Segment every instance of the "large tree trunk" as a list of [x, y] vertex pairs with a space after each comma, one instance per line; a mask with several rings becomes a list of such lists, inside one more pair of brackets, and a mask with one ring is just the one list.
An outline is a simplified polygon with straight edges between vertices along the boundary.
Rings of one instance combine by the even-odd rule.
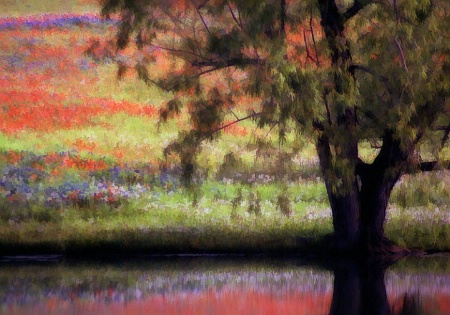
[[[405, 173], [408, 161], [413, 151], [413, 146], [406, 150], [401, 148], [399, 141], [394, 139], [393, 133], [387, 130], [383, 138], [383, 145], [378, 155], [372, 164], [367, 164], [359, 161], [354, 168], [352, 164], [348, 164], [348, 169], [343, 171], [333, 166], [330, 145], [327, 137], [323, 135], [318, 142], [317, 149], [333, 216], [334, 236], [332, 245], [337, 252], [351, 252], [364, 255], [375, 255], [396, 254], [401, 255], [407, 252], [390, 243], [385, 236], [384, 227], [389, 199], [393, 188], [401, 175]], [[342, 157], [338, 154], [334, 154], [335, 164], [340, 164], [342, 159], [350, 160], [348, 152], [346, 156]], [[336, 188], [338, 182], [345, 183], [340, 189]]]
[[401, 175], [405, 173], [408, 162], [413, 151], [413, 145], [402, 149], [399, 140], [395, 140], [392, 132], [388, 130], [384, 134], [382, 148], [373, 163], [369, 165], [361, 163], [358, 169], [358, 175], [361, 179], [361, 188], [360, 192], [361, 208], [361, 246], [365, 249], [375, 253], [379, 252], [383, 253], [392, 252], [396, 253], [400, 250], [388, 242], [385, 237], [384, 226], [389, 199], [393, 188]]
[[[369, 254], [386, 254], [390, 253], [399, 254], [403, 253], [399, 248], [392, 245], [385, 237], [384, 227], [389, 199], [393, 188], [400, 177], [405, 171], [413, 151], [413, 144], [407, 148], [402, 148], [399, 141], [394, 138], [392, 131], [386, 130], [383, 140], [383, 145], [378, 155], [372, 164], [366, 164], [356, 158], [357, 150], [351, 138], [340, 142], [339, 153], [332, 152], [329, 138], [324, 134], [318, 139], [317, 146], [321, 169], [324, 179], [332, 211], [334, 231], [333, 246], [336, 251], [343, 252], [358, 252], [364, 255]], [[336, 167], [335, 165], [346, 165], [345, 168]]]
[[358, 248], [360, 241], [360, 208], [358, 192], [352, 187], [348, 193], [344, 195], [328, 194], [332, 209], [334, 232], [334, 248], [340, 252], [351, 252]]
[[332, 211], [334, 232], [333, 245], [334, 250], [341, 252], [350, 252], [355, 250], [359, 244], [360, 235], [359, 231], [360, 227], [360, 203], [357, 178], [355, 176], [353, 181], [345, 184], [349, 186], [342, 190], [337, 187], [341, 177], [338, 169], [334, 169], [332, 163], [332, 155], [329, 142], [327, 137], [323, 135], [318, 141], [317, 146], [317, 150], [319, 157], [321, 169], [323, 175], [330, 204]]
[[376, 252], [382, 250], [388, 250], [383, 248], [383, 245], [386, 239], [385, 236], [384, 227], [386, 216], [386, 212], [391, 192], [398, 178], [393, 178], [389, 180], [383, 174], [383, 170], [372, 166], [372, 170], [366, 176], [362, 182], [360, 195], [361, 205], [361, 237], [360, 241], [363, 248], [372, 252]]

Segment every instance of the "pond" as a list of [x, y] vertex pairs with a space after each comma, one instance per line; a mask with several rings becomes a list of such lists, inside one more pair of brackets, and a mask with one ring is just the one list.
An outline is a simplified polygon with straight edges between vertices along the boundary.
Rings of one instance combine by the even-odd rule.
[[404, 259], [386, 268], [380, 264], [375, 266], [349, 261], [318, 262], [295, 258], [271, 259], [262, 256], [249, 258], [241, 256], [230, 257], [160, 256], [132, 261], [98, 262], [51, 261], [39, 262], [5, 257], [0, 264], [0, 314], [220, 314], [394, 314], [450, 314], [450, 256], [443, 256]]

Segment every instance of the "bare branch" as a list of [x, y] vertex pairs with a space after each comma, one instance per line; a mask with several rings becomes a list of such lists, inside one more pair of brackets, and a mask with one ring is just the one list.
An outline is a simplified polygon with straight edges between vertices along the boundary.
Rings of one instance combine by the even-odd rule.
[[241, 17], [241, 14], [238, 8], [238, 14], [239, 12], [238, 16], [238, 20], [239, 18], [240, 25], [243, 25]]
[[271, 126], [269, 130], [266, 134], [264, 138], [267, 139], [267, 138], [274, 128], [278, 123], [279, 122], [274, 122], [272, 126]]
[[437, 171], [443, 169], [450, 169], [450, 161], [444, 161], [440, 162], [436, 161], [429, 161], [425, 162], [422, 162], [417, 165], [417, 168], [413, 168], [409, 169], [406, 173], [409, 174], [413, 174], [419, 172], [428, 172]]
[[[233, 58], [233, 59], [222, 61], [215, 61], [211, 60], [205, 61], [198, 61], [196, 60], [191, 62], [191, 66], [201, 68], [207, 67], [211, 67], [192, 76], [191, 78], [196, 78], [209, 73], [230, 67], [236, 66], [257, 65], [261, 64], [263, 62], [258, 59], [245, 59]], [[153, 84], [158, 87], [165, 91], [170, 91], [171, 89], [161, 83], [162, 81], [159, 82], [151, 79], [145, 67], [141, 65], [136, 65], [135, 67], [138, 73], [140, 79], [142, 79], [145, 83], [149, 84]]]
[[223, 68], [233, 66], [237, 66], [256, 65], [260, 64], [264, 61], [258, 60], [260, 59], [242, 58], [231, 58], [233, 59], [225, 60], [220, 60], [198, 61], [194, 61], [192, 62], [192, 66], [197, 67], [210, 67]]
[[229, 111], [230, 109], [230, 111], [236, 119], [240, 119], [239, 118], [234, 111], [230, 108]]
[[[200, 18], [208, 33], [211, 35], [211, 32], [203, 17], [203, 16], [200, 11], [199, 8], [195, 7], [196, 11]], [[194, 5], [196, 4], [191, 0]]]
[[237, 17], [235, 15], [231, 6], [227, 0], [226, 2], [233, 19], [240, 28], [243, 29], [241, 22], [242, 21], [238, 21]]
[[433, 127], [432, 130], [435, 131], [448, 131], [446, 130], [450, 127], [446, 126], [435, 126], [437, 127]]
[[[303, 33], [305, 47], [307, 55], [307, 58], [311, 60], [313, 62], [317, 64], [317, 60], [310, 54], [307, 40], [306, 35], [306, 30], [304, 30]], [[305, 67], [306, 65], [306, 59], [305, 61]]]
[[165, 47], [157, 45], [152, 44], [152, 47], [163, 50], [173, 52], [179, 53], [192, 55], [193, 56], [197, 58], [199, 58], [206, 59], [200, 55], [199, 55], [192, 51], [190, 51], [179, 49]]
[[400, 19], [399, 13], [397, 5], [397, 0], [393, 0], [393, 4], [394, 10], [397, 20], [401, 20]]
[[231, 122], [216, 129], [212, 131], [211, 132], [211, 133], [207, 135], [207, 137], [205, 135], [205, 138], [210, 137], [211, 135], [220, 131], [224, 129], [242, 121], [247, 120], [258, 116], [262, 113], [258, 112], [253, 112], [253, 113], [245, 117], [237, 119], [236, 120]]
[[317, 66], [320, 67], [320, 63], [319, 56], [318, 52], [315, 38], [314, 31], [312, 24], [312, 12], [311, 14], [309, 24], [310, 25], [310, 29], [312, 37], [314, 48], [315, 49], [316, 61]]
[[396, 37], [394, 40], [399, 50], [402, 61], [403, 66], [406, 71], [408, 71], [408, 67], [407, 67], [405, 58], [403, 50], [400, 44], [400, 43]]
[[430, 162], [423, 162], [419, 164], [419, 170], [423, 172], [430, 171], [434, 170], [437, 164], [437, 161], [432, 161]]
[[195, 25], [193, 25], [193, 39], [194, 37], [196, 47], [198, 52], [202, 59], [206, 59], [206, 58], [202, 56], [202, 51], [199, 40], [198, 41]]
[[281, 34], [285, 34], [286, 15], [286, 0], [280, 0], [281, 12], [280, 16], [281, 24], [280, 28]]
[[194, 77], [199, 77], [206, 74], [226, 68], [227, 67], [223, 66], [221, 67], [217, 67], [209, 69], [202, 71], [201, 71]]

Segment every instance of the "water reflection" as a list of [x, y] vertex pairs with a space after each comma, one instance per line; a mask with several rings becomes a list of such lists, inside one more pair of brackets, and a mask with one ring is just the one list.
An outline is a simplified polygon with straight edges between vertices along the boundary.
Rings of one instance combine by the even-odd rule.
[[91, 264], [18, 265], [0, 264], [0, 314], [309, 314], [393, 314], [450, 314], [450, 258], [430, 260], [424, 266], [422, 261], [408, 262], [388, 268], [364, 265], [349, 261], [342, 261], [326, 267], [294, 260], [273, 261], [238, 259], [231, 260], [198, 258], [194, 259], [155, 259], [141, 263]]

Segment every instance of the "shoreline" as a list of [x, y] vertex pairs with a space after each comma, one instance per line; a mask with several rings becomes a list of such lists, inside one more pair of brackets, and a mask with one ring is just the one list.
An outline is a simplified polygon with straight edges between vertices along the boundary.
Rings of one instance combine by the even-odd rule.
[[[260, 257], [271, 259], [297, 259], [326, 261], [336, 259], [348, 259], [365, 260], [369, 258], [357, 252], [349, 253], [339, 253], [330, 251], [325, 240], [310, 240], [308, 244], [299, 246], [263, 248], [259, 247], [238, 247], [194, 248], [186, 246], [179, 247], [131, 245], [103, 242], [95, 244], [75, 244], [63, 247], [54, 243], [45, 243], [25, 244], [0, 242], [0, 263], [9, 263], [46, 262], [76, 261], [88, 261], [143, 260], [159, 258], [169, 259], [188, 258], [248, 258], [252, 259]], [[432, 257], [439, 256], [450, 257], [450, 251], [435, 249], [406, 249], [405, 252], [380, 255], [373, 255], [372, 260], [397, 260], [408, 257]]]

